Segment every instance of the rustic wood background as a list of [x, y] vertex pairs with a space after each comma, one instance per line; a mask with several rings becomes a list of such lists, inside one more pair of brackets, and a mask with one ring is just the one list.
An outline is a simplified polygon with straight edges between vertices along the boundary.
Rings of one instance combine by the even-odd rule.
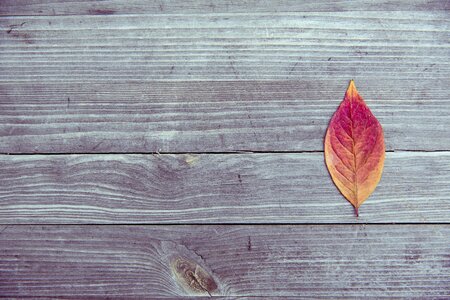
[[[0, 297], [51, 297], [166, 298], [193, 296], [244, 298], [288, 296], [311, 298], [363, 298], [368, 297], [449, 298], [450, 290], [450, 0], [350, 1], [266, 1], [172, 0], [144, 1], [0, 0]], [[386, 165], [381, 184], [361, 209], [359, 218], [333, 185], [323, 161], [323, 138], [330, 117], [341, 101], [349, 80], [353, 80], [384, 128], [387, 148]], [[217, 284], [217, 290], [193, 290], [185, 286], [170, 268], [174, 257], [181, 257], [207, 272]]]

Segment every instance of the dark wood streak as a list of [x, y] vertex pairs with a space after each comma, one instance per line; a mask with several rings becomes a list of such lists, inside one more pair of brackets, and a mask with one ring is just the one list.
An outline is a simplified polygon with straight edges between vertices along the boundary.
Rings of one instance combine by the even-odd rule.
[[111, 15], [116, 13], [116, 11], [111, 9], [89, 9], [88, 12], [89, 14], [96, 15]]

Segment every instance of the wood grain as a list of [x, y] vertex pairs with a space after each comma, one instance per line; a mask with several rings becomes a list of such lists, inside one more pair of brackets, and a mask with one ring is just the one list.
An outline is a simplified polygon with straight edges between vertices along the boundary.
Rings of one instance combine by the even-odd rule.
[[409, 153], [387, 153], [383, 177], [375, 192], [360, 209], [360, 217], [356, 219], [351, 205], [340, 194], [332, 182], [324, 164], [323, 153], [274, 154], [146, 155], [35, 155], [0, 156], [0, 224], [48, 224], [151, 223], [155, 224], [170, 223], [174, 224], [193, 223], [335, 223], [450, 222], [450, 152]]
[[[100, 298], [117, 299], [220, 297], [225, 299], [262, 297], [327, 298], [450, 298], [450, 135], [449, 1], [427, 0], [260, 1], [176, 0], [148, 1], [2, 0], [0, 6], [0, 154], [39, 154], [35, 155], [0, 155], [0, 298], [50, 297], [82, 299]], [[323, 162], [323, 135], [350, 79], [354, 79], [362, 95], [384, 128], [388, 152], [382, 182], [355, 219], [352, 208], [334, 187]], [[338, 223], [375, 223], [370, 225], [343, 225]], [[237, 154], [242, 151], [270, 152]], [[389, 223], [424, 223], [395, 225]]]
[[339, 226], [327, 226], [79, 226], [7, 226], [0, 235], [0, 289], [5, 297], [47, 296], [58, 297], [125, 297], [170, 297], [195, 295], [179, 286], [170, 269], [170, 260], [181, 257], [209, 270], [218, 284], [218, 290], [211, 295], [232, 296], [256, 296], [273, 297], [277, 296], [366, 298], [365, 297], [445, 298], [450, 296], [448, 281], [450, 274], [450, 226], [441, 225]]
[[[16, 83], [0, 84], [0, 153], [58, 153], [173, 152], [274, 151], [323, 151], [323, 139], [329, 120], [342, 99], [347, 84], [346, 80], [323, 79], [319, 80], [285, 81], [179, 82], [121, 83], [114, 84], [74, 83]], [[358, 87], [372, 111], [383, 126], [387, 150], [450, 150], [450, 136], [447, 131], [450, 126], [450, 91], [446, 80], [401, 81], [380, 79], [358, 81]]]
[[155, 1], [133, 0], [126, 1], [114, 0], [92, 1], [54, 0], [41, 0], [37, 2], [26, 0], [3, 0], [0, 9], [0, 15], [81, 15], [85, 14], [90, 15], [144, 14], [148, 13], [159, 14], [169, 14], [180, 13], [184, 14], [201, 13], [239, 13], [251, 11], [256, 12], [297, 12], [320, 11], [378, 11], [383, 10], [394, 11], [399, 10], [403, 11], [414, 10], [446, 10], [450, 8], [448, 1], [438, 0], [414, 0], [386, 1], [362, 0], [326, 1], [322, 0], [313, 2], [307, 1], [286, 0], [266, 1], [248, 0], [244, 1], [218, 0], [171, 0]]
[[397, 80], [448, 79], [449, 71], [448, 33], [450, 26], [447, 12], [346, 12], [266, 13], [187, 15], [128, 15], [96, 16], [0, 17], [1, 67], [0, 81], [9, 82], [26, 81], [39, 82], [119, 82], [161, 80], [298, 80], [328, 78], [339, 80], [388, 78]]
[[448, 80], [450, 73], [448, 38], [449, 25], [447, 12], [438, 11], [418, 12], [343, 12], [327, 12], [182, 15], [141, 15], [0, 17], [0, 153], [28, 153], [209, 152], [250, 150], [259, 151], [321, 151], [324, 133], [331, 115], [341, 100], [349, 79], [353, 78], [372, 110], [385, 128], [388, 150], [400, 149], [433, 151], [450, 149], [450, 138], [447, 132], [450, 110]]

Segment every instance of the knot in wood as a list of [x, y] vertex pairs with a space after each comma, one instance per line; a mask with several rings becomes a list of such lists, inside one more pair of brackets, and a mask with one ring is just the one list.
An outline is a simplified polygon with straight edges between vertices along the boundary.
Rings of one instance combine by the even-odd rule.
[[196, 263], [184, 258], [178, 257], [172, 261], [171, 266], [173, 272], [178, 282], [188, 291], [198, 293], [206, 293], [210, 294], [217, 289], [217, 285], [215, 281], [211, 275]]

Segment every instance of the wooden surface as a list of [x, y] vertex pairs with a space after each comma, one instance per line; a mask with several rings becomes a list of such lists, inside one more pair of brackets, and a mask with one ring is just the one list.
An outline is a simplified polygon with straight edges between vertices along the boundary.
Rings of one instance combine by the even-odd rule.
[[59, 15], [106, 15], [129, 14], [187, 14], [196, 13], [200, 14], [211, 13], [238, 13], [261, 12], [271, 13], [276, 12], [309, 12], [326, 11], [330, 12], [349, 11], [437, 11], [450, 9], [449, 1], [435, 0], [405, 0], [393, 1], [353, 0], [333, 1], [319, 0], [314, 2], [293, 0], [263, 1], [252, 0], [242, 1], [202, 0], [177, 0], [155, 1], [131, 0], [125, 2], [120, 0], [87, 1], [83, 0], [76, 1], [72, 0], [42, 0], [38, 1], [20, 0], [3, 0], [0, 9], [0, 15], [7, 16], [34, 15], [54, 16]]
[[[151, 153], [157, 152], [166, 153], [244, 151], [322, 151], [324, 134], [330, 118], [342, 99], [348, 83], [347, 79], [302, 79], [295, 81], [219, 81], [119, 83], [57, 83], [52, 80], [45, 82], [0, 82], [0, 90], [4, 96], [0, 104], [0, 153], [121, 153], [128, 152]], [[419, 150], [430, 151], [450, 149], [450, 117], [450, 100], [449, 80], [416, 78], [392, 80], [378, 78], [357, 80], [358, 88], [383, 126], [388, 150]]]
[[0, 157], [0, 223], [6, 224], [77, 223], [170, 223], [174, 224], [197, 223], [364, 223], [450, 222], [450, 152], [419, 153], [415, 152], [387, 153], [384, 175], [376, 191], [360, 209], [360, 217], [356, 219], [352, 207], [337, 191], [330, 178], [323, 161], [323, 153], [263, 154], [155, 155], [35, 155], [6, 156]]
[[[293, 1], [227, 1], [205, 0], [128, 1], [0, 0], [0, 297], [128, 298], [167, 298], [195, 296], [235, 298], [349, 298], [386, 297], [432, 299], [450, 298], [450, 87], [450, 1]], [[387, 149], [386, 164], [380, 185], [360, 210], [360, 217], [355, 219], [353, 209], [332, 184], [323, 160], [323, 138], [330, 118], [341, 101], [349, 80], [354, 79], [361, 94], [384, 128]], [[180, 262], [186, 273], [174, 272]]]
[[447, 131], [450, 126], [449, 81], [450, 69], [448, 39], [450, 24], [447, 11], [361, 11], [356, 14], [351, 12], [259, 12], [231, 14], [206, 12], [202, 14], [174, 14], [169, 11], [165, 14], [138, 15], [18, 16], [0, 18], [0, 71], [0, 90], [5, 99], [1, 100], [0, 153], [56, 153], [177, 152], [268, 151], [321, 151], [324, 131], [333, 112], [342, 99], [348, 80], [352, 78], [385, 128], [388, 150], [400, 149], [433, 151], [450, 149], [450, 136]]
[[448, 281], [450, 274], [450, 226], [418, 225], [387, 225], [273, 226], [247, 226], [14, 226], [3, 229], [0, 240], [3, 246], [0, 255], [0, 288], [5, 296], [72, 296], [76, 297], [97, 296], [170, 297], [194, 294], [181, 289], [171, 273], [170, 262], [179, 257], [194, 262], [211, 273], [219, 288], [211, 295], [234, 296], [300, 296], [306, 298], [333, 297], [407, 297], [444, 299], [450, 296]]

